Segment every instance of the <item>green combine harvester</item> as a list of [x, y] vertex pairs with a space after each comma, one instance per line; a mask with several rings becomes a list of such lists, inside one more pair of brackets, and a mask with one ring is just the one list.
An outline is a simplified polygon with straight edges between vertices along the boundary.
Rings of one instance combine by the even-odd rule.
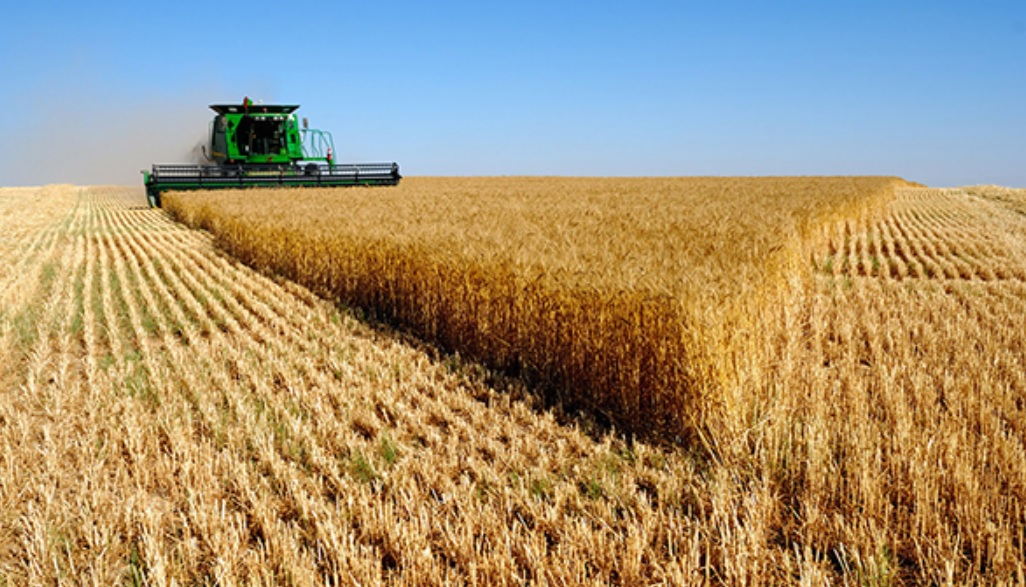
[[304, 117], [301, 128], [295, 112], [299, 105], [271, 105], [255, 104], [248, 97], [240, 104], [216, 104], [209, 107], [217, 113], [211, 124], [209, 144], [202, 151], [209, 164], [154, 164], [151, 170], [142, 172], [150, 207], [161, 207], [161, 193], [170, 190], [225, 189], [230, 188], [283, 186], [296, 187], [375, 186], [397, 185], [401, 178], [397, 163], [338, 164], [333, 160], [334, 148], [333, 137], [329, 132], [309, 128]]

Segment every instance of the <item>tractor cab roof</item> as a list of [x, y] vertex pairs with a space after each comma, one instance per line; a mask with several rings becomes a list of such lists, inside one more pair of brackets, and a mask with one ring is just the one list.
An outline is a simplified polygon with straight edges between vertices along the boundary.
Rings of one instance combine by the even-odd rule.
[[226, 114], [230, 113], [237, 114], [245, 113], [258, 114], [289, 114], [299, 108], [299, 105], [279, 105], [249, 104], [248, 108], [241, 104], [213, 104], [209, 107], [219, 114]]

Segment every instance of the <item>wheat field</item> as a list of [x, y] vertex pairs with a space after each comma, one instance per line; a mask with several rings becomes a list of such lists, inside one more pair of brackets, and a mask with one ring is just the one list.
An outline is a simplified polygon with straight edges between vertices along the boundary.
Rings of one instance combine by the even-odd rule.
[[486, 383], [484, 375], [452, 358], [439, 358], [395, 335], [374, 331], [292, 283], [271, 281], [213, 250], [209, 237], [173, 223], [160, 211], [147, 210], [136, 189], [53, 187], [0, 192], [4, 265], [0, 274], [2, 387], [0, 402], [0, 584], [341, 584], [521, 584], [527, 581], [573, 584], [688, 580], [699, 569], [695, 528], [682, 514], [693, 469], [687, 461], [645, 446], [631, 447], [613, 438], [596, 440], [533, 409], [530, 399], [516, 383]]
[[[946, 190], [905, 187], [892, 182], [814, 207], [812, 191], [784, 216], [749, 214], [774, 230], [746, 233], [730, 226], [745, 210], [730, 210], [705, 241], [749, 245], [747, 256], [694, 248], [695, 281], [681, 280], [668, 293], [699, 309], [705, 296], [732, 301], [713, 309], [711, 338], [685, 339], [692, 356], [706, 361], [704, 393], [689, 396], [688, 407], [703, 412], [700, 437], [669, 445], [634, 441], [553, 409], [531, 386], [382, 326], [316, 296], [338, 283], [294, 284], [269, 262], [252, 271], [214, 245], [244, 239], [246, 222], [218, 222], [214, 196], [192, 202], [212, 233], [191, 230], [144, 205], [139, 189], [62, 186], [0, 190], [0, 585], [70, 584], [369, 585], [508, 584], [989, 585], [1026, 583], [1026, 343], [1026, 192], [989, 187]], [[557, 274], [571, 291], [593, 278], [562, 270], [606, 245], [575, 246], [573, 240], [620, 222], [623, 234], [640, 230], [636, 217], [583, 218], [564, 233], [545, 233], [528, 205], [519, 224], [483, 223], [499, 248], [526, 226], [532, 238], [520, 243], [529, 270]], [[350, 225], [324, 215], [325, 227], [352, 239], [373, 228], [370, 245], [389, 252], [390, 216], [349, 206]], [[636, 295], [666, 285], [644, 276], [666, 250], [635, 260], [627, 247], [609, 251], [626, 269], [609, 271], [610, 283], [632, 276]], [[440, 179], [390, 190], [344, 193], [338, 198], [404, 196], [403, 189], [459, 194], [477, 180]], [[431, 270], [457, 272], [466, 292], [479, 283], [464, 265], [434, 263]], [[577, 199], [607, 197], [569, 179], [560, 189]], [[458, 249], [463, 233], [444, 236], [464, 261], [482, 252]], [[312, 253], [291, 262], [320, 270], [325, 262]], [[767, 190], [765, 207], [787, 200], [788, 190]], [[519, 189], [525, 206], [540, 188], [525, 180]], [[406, 251], [431, 234], [404, 233]], [[716, 276], [721, 256], [737, 274]], [[559, 207], [544, 213], [576, 218]], [[394, 318], [377, 306], [362, 311]]]
[[165, 206], [177, 219], [213, 232], [218, 246], [250, 265], [300, 282], [326, 298], [335, 299], [407, 328], [419, 337], [526, 380], [553, 404], [598, 415], [625, 433], [693, 441], [702, 430], [703, 398], [720, 375], [727, 326], [751, 311], [745, 307], [775, 283], [816, 230], [832, 220], [863, 215], [888, 199], [903, 182], [895, 178], [414, 178], [395, 190], [248, 190], [169, 194]]

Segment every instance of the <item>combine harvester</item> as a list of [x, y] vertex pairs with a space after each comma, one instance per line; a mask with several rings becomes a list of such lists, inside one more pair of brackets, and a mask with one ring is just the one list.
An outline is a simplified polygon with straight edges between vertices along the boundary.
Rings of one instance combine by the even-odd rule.
[[333, 159], [334, 148], [333, 137], [329, 132], [309, 128], [305, 117], [300, 126], [295, 113], [299, 105], [272, 105], [254, 104], [248, 97], [239, 105], [214, 104], [209, 107], [217, 113], [211, 124], [209, 144], [204, 146], [203, 153], [210, 164], [154, 164], [150, 171], [142, 171], [148, 200], [151, 207], [161, 207], [161, 193], [170, 190], [224, 189], [229, 188], [283, 186], [296, 187], [372, 186], [397, 185], [401, 178], [397, 163], [336, 164]]

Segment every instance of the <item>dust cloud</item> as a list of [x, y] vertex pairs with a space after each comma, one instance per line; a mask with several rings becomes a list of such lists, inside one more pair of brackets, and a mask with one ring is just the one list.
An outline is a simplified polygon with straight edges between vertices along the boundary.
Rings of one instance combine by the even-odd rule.
[[0, 145], [0, 185], [40, 185], [52, 183], [71, 183], [85, 185], [142, 185], [141, 170], [148, 169], [155, 163], [204, 163], [202, 150], [213, 114], [208, 108], [208, 104], [235, 100], [215, 91], [189, 90], [172, 95], [119, 96], [114, 92], [76, 90], [70, 93], [62, 87], [60, 92], [38, 91], [42, 95], [27, 97], [17, 119], [4, 125], [13, 130]]

